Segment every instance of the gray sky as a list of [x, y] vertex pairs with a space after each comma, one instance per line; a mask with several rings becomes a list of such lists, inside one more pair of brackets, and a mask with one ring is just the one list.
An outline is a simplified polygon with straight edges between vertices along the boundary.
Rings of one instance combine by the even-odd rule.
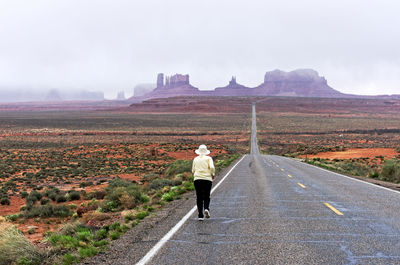
[[0, 87], [27, 87], [33, 90], [55, 88], [73, 90], [78, 89], [103, 90], [107, 97], [116, 97], [117, 91], [125, 90], [129, 96], [135, 83], [155, 82], [157, 72], [190, 74], [192, 84], [201, 89], [212, 89], [226, 84], [232, 75], [236, 75], [238, 82], [248, 86], [256, 86], [262, 82], [265, 72], [278, 68], [287, 71], [299, 68], [313, 68], [327, 78], [329, 85], [342, 92], [364, 94], [400, 94], [400, 1], [394, 0], [273, 0], [129, 0], [0, 0]]

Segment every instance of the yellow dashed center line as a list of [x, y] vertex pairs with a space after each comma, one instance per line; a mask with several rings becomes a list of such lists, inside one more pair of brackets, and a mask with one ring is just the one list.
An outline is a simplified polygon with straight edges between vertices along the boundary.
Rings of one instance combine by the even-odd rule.
[[302, 188], [305, 189], [307, 187], [302, 184], [298, 182], [297, 184]]
[[289, 178], [293, 178], [292, 177], [289, 173], [288, 176]]
[[326, 206], [338, 215], [343, 215], [343, 213], [342, 213], [334, 207], [328, 203], [327, 202], [323, 204]]

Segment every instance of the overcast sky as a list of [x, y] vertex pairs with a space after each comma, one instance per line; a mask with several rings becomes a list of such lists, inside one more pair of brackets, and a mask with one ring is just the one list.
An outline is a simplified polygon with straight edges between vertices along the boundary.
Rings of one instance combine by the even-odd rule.
[[277, 69], [288, 71], [300, 68], [313, 68], [326, 77], [330, 86], [344, 93], [373, 94], [400, 94], [400, 0], [273, 0], [108, 0], [0, 0], [0, 90], [9, 87], [23, 87], [35, 90], [55, 88], [73, 90], [82, 89], [104, 91], [107, 97], [115, 97], [118, 91], [124, 90], [130, 96], [135, 84], [155, 82], [157, 72], [190, 74], [191, 84], [201, 89], [210, 89], [226, 85], [232, 75], [236, 76], [238, 82], [248, 86], [255, 86], [260, 84], [266, 71]]

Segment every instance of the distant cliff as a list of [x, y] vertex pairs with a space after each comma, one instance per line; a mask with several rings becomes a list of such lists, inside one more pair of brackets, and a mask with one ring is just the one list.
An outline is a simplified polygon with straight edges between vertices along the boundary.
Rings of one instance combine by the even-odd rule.
[[137, 96], [133, 96], [130, 100], [134, 99], [143, 100], [153, 98], [162, 98], [178, 96], [195, 96], [201, 94], [200, 90], [191, 85], [189, 81], [189, 75], [176, 74], [171, 76], [164, 77], [164, 73], [160, 73], [157, 77], [157, 83], [156, 88], [149, 92], [136, 97]]
[[346, 95], [328, 86], [327, 81], [324, 77], [319, 76], [317, 71], [310, 69], [299, 69], [291, 72], [285, 72], [280, 70], [276, 70], [266, 73], [264, 77], [264, 83], [255, 88], [257, 90], [258, 94], [274, 96], [285, 96], [308, 97], [345, 97]]
[[327, 84], [327, 80], [323, 77], [319, 75], [317, 71], [310, 69], [300, 69], [288, 72], [277, 70], [266, 72], [263, 83], [256, 87], [250, 88], [236, 82], [236, 77], [233, 77], [227, 86], [222, 87], [218, 87], [210, 91], [203, 91], [191, 85], [189, 81], [189, 75], [176, 74], [172, 76], [165, 76], [161, 72], [157, 77], [157, 85], [152, 91], [137, 97], [129, 98], [133, 102], [137, 102], [154, 98], [161, 98], [181, 96], [282, 96], [305, 97], [338, 98], [361, 97], [356, 95], [344, 94], [334, 89]]

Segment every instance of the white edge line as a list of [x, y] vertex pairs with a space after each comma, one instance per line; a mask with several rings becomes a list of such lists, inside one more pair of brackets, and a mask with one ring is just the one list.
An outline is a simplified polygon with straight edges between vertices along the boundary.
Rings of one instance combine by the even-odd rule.
[[[149, 262], [155, 255], [172, 236], [176, 233], [197, 209], [197, 206], [194, 206], [173, 228], [159, 240], [149, 252], [137, 263], [135, 264], [139, 265], [143, 265]], [[211, 194], [215, 191], [215, 189], [219, 187], [219, 186], [228, 176], [239, 163], [243, 160], [246, 155], [243, 155], [242, 157], [228, 172], [215, 186], [211, 191], [210, 195]]]
[[361, 180], [347, 176], [343, 175], [339, 173], [322, 168], [314, 165], [299, 161], [289, 158], [281, 156], [278, 156], [289, 160], [292, 161], [307, 165], [324, 171], [340, 176], [351, 180], [366, 184], [379, 188], [400, 194], [400, 191], [395, 190], [391, 189], [375, 184]]

